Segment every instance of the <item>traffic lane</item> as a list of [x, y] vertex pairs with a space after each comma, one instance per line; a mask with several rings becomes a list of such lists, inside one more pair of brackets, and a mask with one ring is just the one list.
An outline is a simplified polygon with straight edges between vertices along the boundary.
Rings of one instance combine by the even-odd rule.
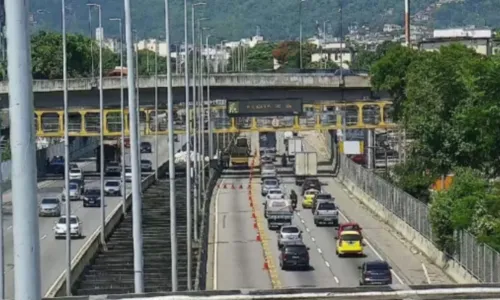
[[[314, 243], [306, 231], [301, 225], [300, 218], [295, 214], [291, 223], [303, 229], [303, 238], [304, 244], [310, 248], [309, 254], [310, 258], [310, 268], [307, 270], [281, 270], [279, 267], [279, 258], [280, 252], [278, 248], [278, 232], [267, 229], [267, 223], [264, 218], [263, 209], [258, 209], [258, 214], [265, 223], [263, 224], [269, 239], [269, 243], [273, 261], [280, 281], [280, 285], [284, 288], [303, 287], [333, 287], [336, 283], [334, 277], [330, 269], [326, 267], [324, 260], [319, 252], [315, 251], [316, 248]], [[262, 206], [266, 198], [260, 195], [261, 184], [260, 186], [260, 180], [257, 180], [253, 192], [261, 200], [256, 203]]]
[[[156, 153], [155, 140], [154, 136], [145, 136], [141, 138], [141, 142], [150, 142], [152, 146], [152, 153], [140, 153], [141, 159], [149, 160], [152, 164], [153, 170], [156, 169], [157, 162], [156, 161]], [[158, 154], [159, 166], [163, 163], [168, 160], [168, 156], [169, 155], [165, 156], [165, 151], [168, 151], [168, 135], [158, 135], [158, 150], [159, 148]], [[130, 148], [126, 148], [125, 151], [125, 164], [130, 166], [131, 161], [131, 157]], [[179, 142], [174, 142], [174, 148], [176, 152], [184, 143], [185, 137], [179, 137]]]
[[[256, 239], [258, 230], [254, 228], [254, 221], [250, 204], [247, 187], [249, 183], [249, 179], [222, 179], [216, 193], [215, 215], [216, 243], [214, 262], [213, 287], [218, 290], [241, 289], [251, 288], [254, 289], [271, 289], [272, 287], [268, 272], [263, 268], [265, 260], [261, 243]], [[232, 189], [232, 186], [239, 187], [241, 185], [246, 189]]]

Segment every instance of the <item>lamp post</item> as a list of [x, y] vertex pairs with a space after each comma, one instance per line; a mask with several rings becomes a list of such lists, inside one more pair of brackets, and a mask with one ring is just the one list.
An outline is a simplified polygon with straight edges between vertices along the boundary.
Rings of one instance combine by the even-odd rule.
[[[194, 211], [194, 240], [198, 240], [198, 214], [199, 212], [197, 208], [200, 200], [198, 196], [199, 194], [198, 192], [199, 188], [197, 179], [198, 171], [198, 151], [199, 153], [197, 142], [197, 109], [196, 105], [197, 93], [196, 83], [197, 65], [196, 37], [195, 26], [195, 11], [196, 7], [207, 5], [203, 2], [202, 2], [192, 4], [191, 17], [192, 25], [192, 38], [193, 56], [192, 67], [193, 71], [192, 78], [192, 94], [193, 100], [192, 108], [193, 116], [193, 130], [194, 130], [192, 139], [193, 141], [194, 162], [194, 166], [192, 174], [194, 181], [194, 187], [193, 191], [194, 199], [193, 203]], [[189, 138], [188, 142], [191, 143], [191, 138]], [[185, 124], [188, 126], [190, 124]]]
[[[211, 36], [210, 34], [206, 36], [205, 50], [206, 48], [207, 52], [207, 74], [206, 78], [207, 92], [207, 96], [208, 108], [207, 106], [208, 114], [208, 122], [209, 143], [208, 148], [209, 146], [209, 157], [210, 161], [213, 158], [214, 154], [214, 143], [213, 145], [214, 139], [212, 127], [212, 122], [211, 113], [212, 115], [211, 107], [210, 84], [210, 69], [211, 63], [209, 47], [209, 39]], [[209, 168], [210, 172], [209, 173], [210, 178], [211, 178], [213, 174], [213, 170], [210, 166]]]
[[71, 297], [71, 234], [70, 227], [71, 205], [69, 195], [69, 165], [70, 161], [69, 152], [69, 129], [68, 97], [67, 74], [66, 25], [66, 13], [65, 0], [61, 0], [62, 32], [62, 40], [63, 62], [63, 95], [64, 117], [64, 153], [65, 157], [64, 164], [64, 170], [65, 178], [64, 187], [65, 185], [64, 193], [66, 216], [66, 289], [66, 295]]
[[[158, 134], [159, 127], [158, 106], [158, 49], [158, 43], [156, 39], [155, 41], [155, 67], [154, 72], [155, 70], [154, 83], [154, 93], [155, 97], [154, 101], [155, 109], [155, 160], [156, 164], [155, 171], [155, 179], [158, 180], [158, 169], [160, 164], [159, 163], [159, 157]], [[169, 59], [169, 57], [166, 58]]]
[[170, 25], [169, 4], [169, 0], [165, 0], [165, 28], [167, 52], [166, 51], [167, 61], [167, 77], [168, 117], [168, 145], [169, 165], [170, 209], [170, 227], [171, 249], [171, 277], [172, 291], [176, 292], [178, 287], [177, 268], [177, 246], [176, 225], [175, 178], [174, 149], [174, 141], [173, 110], [172, 79], [170, 44]]
[[329, 60], [330, 58], [328, 53], [328, 57], [326, 60], [324, 57], [323, 53], [323, 49], [326, 44], [326, 24], [330, 22], [330, 20], [325, 20], [323, 23], [323, 43], [321, 49], [321, 56], [322, 60], [325, 59], [325, 60], [324, 65], [325, 70], [327, 67], [327, 63]]
[[198, 21], [198, 26], [200, 31], [199, 39], [200, 53], [200, 57], [199, 64], [200, 62], [199, 83], [200, 86], [199, 91], [200, 96], [199, 107], [199, 135], [199, 140], [201, 157], [201, 161], [199, 165], [199, 171], [200, 193], [198, 205], [198, 210], [201, 211], [202, 205], [202, 201], [205, 201], [204, 197], [205, 193], [205, 128], [205, 107], [203, 75], [204, 69], [204, 57], [203, 53], [204, 48], [203, 41], [203, 32], [209, 29], [205, 27], [201, 27], [201, 22], [208, 19], [206, 18], [199, 18]]
[[124, 66], [123, 65], [123, 26], [121, 18], [111, 18], [110, 21], [118, 22], [119, 26], [120, 42], [120, 101], [121, 115], [120, 113], [121, 121], [121, 161], [122, 199], [122, 206], [123, 214], [126, 215], [126, 190], [125, 161], [125, 145], [124, 147], [125, 139], [125, 120], [124, 93], [123, 70]]
[[140, 171], [139, 161], [140, 153], [137, 146], [139, 138], [137, 130], [133, 130], [139, 125], [138, 115], [135, 113], [137, 105], [135, 97], [135, 92], [134, 47], [131, 20], [131, 9], [130, 0], [124, 0], [125, 24], [125, 30], [127, 53], [126, 52], [128, 72], [127, 76], [128, 90], [129, 123], [130, 133], [130, 143], [132, 178], [132, 204], [133, 240], [134, 264], [134, 293], [144, 293], [143, 270], [143, 251], [142, 228], [142, 209]]
[[299, 53], [300, 65], [300, 69], [304, 68], [303, 67], [302, 40], [302, 30], [303, 32], [302, 23], [302, 3], [306, 1], [307, 0], [299, 0]]
[[[3, 189], [1, 184], [3, 181], [2, 171], [0, 168], [0, 202], [2, 205], [0, 205], [0, 273], [0, 299], [5, 299], [5, 286], [4, 269], [5, 271], [4, 264], [5, 259], [4, 250], [4, 235], [3, 208]], [[2, 163], [2, 157], [5, 146], [3, 137], [0, 137], [0, 167]]]
[[[101, 231], [100, 236], [102, 245], [106, 245], [105, 236], [105, 216], [106, 218], [105, 210], [106, 204], [105, 204], [104, 181], [104, 115], [103, 92], [103, 64], [102, 57], [103, 39], [104, 34], [102, 26], [102, 12], [101, 5], [93, 3], [89, 3], [88, 6], [94, 7], [98, 9], [99, 27], [100, 31], [99, 48], [99, 95], [100, 117], [100, 195], [101, 205], [100, 209], [101, 213]], [[65, 200], [69, 202], [69, 197]]]

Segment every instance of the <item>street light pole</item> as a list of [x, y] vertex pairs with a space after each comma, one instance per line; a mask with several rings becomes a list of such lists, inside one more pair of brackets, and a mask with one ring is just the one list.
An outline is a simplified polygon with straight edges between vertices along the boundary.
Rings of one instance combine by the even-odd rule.
[[170, 44], [170, 25], [169, 4], [169, 0], [165, 0], [165, 19], [166, 41], [167, 50], [166, 54], [167, 58], [167, 77], [168, 113], [168, 139], [169, 137], [168, 145], [169, 165], [170, 209], [170, 227], [171, 249], [171, 283], [173, 292], [177, 291], [178, 287], [177, 268], [177, 246], [176, 225], [175, 176], [174, 153], [174, 141], [173, 110], [172, 79]]
[[300, 69], [304, 68], [303, 67], [303, 64], [302, 37], [303, 28], [302, 23], [302, 3], [306, 1], [307, 0], [299, 0], [299, 40], [299, 53], [300, 65]]
[[[324, 64], [324, 68], [326, 69], [327, 68], [327, 64], [330, 59], [329, 54], [327, 54], [327, 58], [325, 59], [323, 53], [324, 46], [326, 45], [326, 24], [330, 22], [330, 20], [325, 20], [323, 23], [323, 43], [321, 49], [321, 58], [325, 60]], [[322, 62], [321, 64], [323, 64]]]
[[206, 28], [201, 28], [201, 22], [208, 18], [199, 18], [198, 21], [198, 26], [200, 29], [200, 38], [199, 42], [200, 48], [200, 70], [199, 74], [200, 90], [199, 88], [200, 95], [200, 99], [199, 103], [200, 105], [199, 114], [200, 114], [199, 118], [200, 122], [199, 129], [199, 142], [201, 146], [201, 161], [199, 167], [199, 178], [201, 187], [200, 192], [200, 200], [198, 210], [201, 211], [202, 205], [202, 201], [205, 201], [205, 150], [205, 110], [204, 87], [203, 83], [204, 61], [204, 55], [203, 34]]
[[121, 115], [120, 113], [121, 121], [121, 169], [122, 191], [122, 211], [125, 216], [127, 211], [126, 204], [127, 192], [126, 187], [125, 164], [125, 145], [124, 147], [125, 139], [125, 118], [124, 95], [123, 68], [123, 26], [121, 18], [111, 18], [110, 21], [116, 21], [119, 23], [120, 45], [120, 103]]
[[[156, 164], [155, 171], [155, 179], [158, 180], [158, 169], [160, 164], [159, 163], [159, 156], [158, 135], [159, 126], [158, 109], [158, 43], [156, 39], [155, 41], [155, 79], [154, 77], [155, 91], [155, 160]], [[169, 58], [168, 56], [167, 59]]]
[[128, 88], [128, 95], [130, 143], [132, 178], [132, 204], [133, 240], [134, 262], [134, 293], [144, 293], [143, 270], [143, 248], [142, 225], [142, 211], [141, 188], [139, 160], [140, 154], [137, 146], [139, 138], [137, 130], [133, 129], [139, 125], [136, 109], [135, 89], [134, 48], [131, 20], [131, 9], [130, 0], [124, 0], [125, 22], [125, 29], [127, 53], [127, 62], [128, 72], [127, 76]]
[[64, 193], [66, 216], [66, 290], [66, 295], [71, 297], [71, 233], [70, 226], [71, 207], [69, 195], [69, 166], [70, 162], [69, 151], [69, 136], [68, 97], [67, 74], [66, 25], [65, 0], [61, 0], [62, 28], [63, 68], [63, 95], [64, 117], [64, 152], [65, 158], [64, 163], [65, 185]]
[[[106, 218], [105, 209], [106, 205], [105, 201], [104, 184], [104, 114], [103, 91], [103, 66], [102, 55], [104, 32], [102, 26], [102, 14], [101, 5], [93, 3], [86, 4], [98, 9], [99, 27], [100, 32], [99, 47], [99, 95], [100, 117], [100, 195], [101, 205], [100, 210], [101, 214], [100, 218], [101, 224], [101, 228], [100, 237], [102, 245], [106, 245], [105, 236], [105, 216]], [[69, 201], [68, 197], [65, 201]]]
[[[4, 248], [4, 236], [3, 205], [3, 190], [2, 186], [3, 180], [2, 171], [0, 168], [0, 299], [5, 299], [5, 286], [4, 269], [5, 271], [4, 263], [5, 259]], [[2, 163], [2, 157], [5, 145], [4, 142], [4, 138], [0, 136], [0, 167]]]
[[41, 290], [40, 247], [39, 224], [37, 204], [36, 163], [35, 153], [36, 149], [33, 138], [35, 136], [33, 116], [34, 112], [33, 103], [33, 84], [31, 71], [31, 62], [30, 41], [28, 25], [29, 7], [28, 1], [8, 0], [5, 3], [6, 31], [8, 63], [9, 110], [10, 116], [12, 165], [11, 169], [12, 175], [12, 189], [14, 256], [14, 265], [15, 299], [32, 300], [42, 299]]
[[[207, 56], [207, 70], [206, 83], [207, 87], [208, 117], [208, 129], [209, 137], [208, 135], [209, 143], [209, 157], [210, 161], [213, 158], [214, 154], [214, 139], [212, 127], [212, 120], [211, 115], [212, 113], [211, 108], [210, 85], [210, 68], [211, 64], [209, 46], [209, 38], [212, 36], [207, 34], [206, 39], [205, 47], [208, 51]], [[210, 178], [211, 178], [213, 174], [213, 170], [209, 165], [209, 170], [210, 170], [209, 174]]]
[[187, 183], [186, 188], [187, 228], [187, 291], [192, 290], [192, 217], [191, 194], [191, 154], [190, 135], [191, 137], [190, 128], [190, 117], [189, 94], [189, 87], [188, 44], [188, 9], [187, 0], [184, 0], [184, 51], [185, 55], [184, 60], [184, 70], [185, 92], [185, 106], [186, 112], [185, 116], [186, 132], [186, 179]]

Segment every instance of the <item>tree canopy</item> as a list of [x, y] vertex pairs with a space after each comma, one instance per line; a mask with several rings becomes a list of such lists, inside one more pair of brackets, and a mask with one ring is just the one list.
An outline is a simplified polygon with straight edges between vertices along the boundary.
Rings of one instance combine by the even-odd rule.
[[[406, 191], [424, 201], [431, 201], [431, 216], [433, 227], [443, 248], [451, 247], [453, 242], [453, 231], [467, 229], [489, 244], [500, 247], [500, 236], [499, 190], [488, 182], [494, 180], [500, 175], [500, 88], [500, 57], [495, 56], [485, 57], [462, 45], [455, 44], [441, 48], [439, 52], [422, 52], [399, 46], [391, 47], [371, 68], [373, 86], [377, 89], [389, 91], [395, 102], [397, 118], [407, 131], [412, 140], [406, 164], [396, 167], [392, 180]], [[428, 187], [437, 177], [451, 173], [455, 173], [453, 184], [449, 191], [429, 196]]]

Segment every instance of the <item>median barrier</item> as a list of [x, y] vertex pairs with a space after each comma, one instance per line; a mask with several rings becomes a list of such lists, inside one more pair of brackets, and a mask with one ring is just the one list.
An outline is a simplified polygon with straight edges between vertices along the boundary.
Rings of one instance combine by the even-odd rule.
[[[72, 281], [70, 285], [74, 285], [84, 271], [86, 266], [90, 264], [93, 259], [101, 248], [100, 231], [100, 227], [98, 227], [94, 233], [90, 237], [85, 244], [81, 247], [76, 256], [72, 259], [71, 276]], [[120, 223], [124, 216], [123, 212], [122, 203], [120, 203], [105, 220], [105, 227], [104, 231], [106, 241], [110, 236], [114, 230]], [[43, 299], [47, 298], [60, 297], [66, 295], [66, 279], [65, 275], [66, 271], [64, 271], [56, 280], [46, 293]], [[143, 191], [150, 187], [155, 181], [155, 174], [151, 174], [141, 181], [142, 191]], [[167, 172], [169, 166], [168, 161], [167, 161], [158, 168], [159, 175]], [[130, 193], [126, 199], [126, 207], [125, 211], [128, 211], [132, 203], [132, 194]]]

